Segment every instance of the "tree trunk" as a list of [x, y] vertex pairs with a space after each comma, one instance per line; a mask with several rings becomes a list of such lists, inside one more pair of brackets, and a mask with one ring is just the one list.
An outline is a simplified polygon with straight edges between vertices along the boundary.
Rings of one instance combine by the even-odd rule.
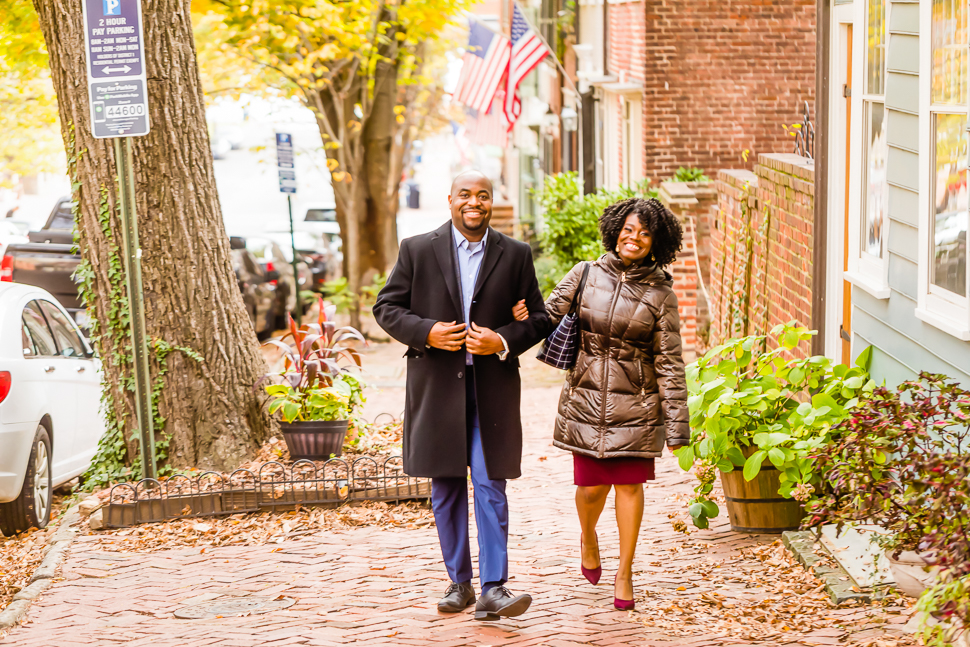
[[[148, 333], [155, 347], [151, 378], [164, 384], [157, 392], [157, 416], [164, 419], [164, 434], [169, 435], [168, 461], [171, 466], [226, 470], [249, 458], [273, 425], [252, 385], [267, 370], [232, 270], [229, 246], [217, 197], [201, 87], [197, 67], [188, 0], [157, 0], [143, 4], [145, 47], [151, 133], [133, 140], [133, 149]], [[96, 322], [106, 387], [126, 430], [129, 465], [138, 445], [130, 389], [130, 350], [123, 276], [117, 272], [117, 249], [120, 241], [116, 176], [111, 142], [91, 137], [81, 5], [80, 0], [34, 0], [48, 49], [64, 139], [73, 162], [79, 241], [82, 257], [90, 266], [91, 309]], [[181, 349], [195, 351], [196, 359]]]
[[[347, 280], [347, 288], [355, 295], [378, 276], [387, 273], [396, 260], [398, 248], [396, 219], [397, 213], [397, 186], [401, 177], [390, 177], [397, 165], [392, 164], [397, 66], [380, 62], [375, 71], [373, 104], [359, 137], [342, 149], [327, 148], [328, 157], [340, 163], [339, 170], [349, 172], [352, 180], [348, 182], [334, 181], [333, 186], [337, 210], [337, 218], [343, 241], [343, 273]], [[341, 99], [328, 87], [308, 99], [308, 105], [318, 111], [318, 127], [325, 143], [329, 137], [323, 118], [335, 125], [340, 123], [335, 103]], [[342, 100], [344, 115], [354, 114], [354, 105], [362, 103], [358, 94], [367, 91], [366, 84], [356, 83]], [[351, 325], [360, 329], [359, 302], [355, 301], [351, 311]]]

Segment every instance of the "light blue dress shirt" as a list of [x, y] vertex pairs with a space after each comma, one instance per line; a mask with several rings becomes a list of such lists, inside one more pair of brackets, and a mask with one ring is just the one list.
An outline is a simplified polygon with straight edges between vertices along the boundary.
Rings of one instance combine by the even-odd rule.
[[[470, 311], [475, 288], [483, 259], [488, 235], [487, 229], [485, 235], [480, 242], [469, 242], [453, 224], [452, 229], [457, 251], [458, 268], [461, 284], [461, 290], [464, 319], [466, 326], [470, 326]], [[471, 353], [466, 350], [466, 365], [472, 365], [473, 361]]]

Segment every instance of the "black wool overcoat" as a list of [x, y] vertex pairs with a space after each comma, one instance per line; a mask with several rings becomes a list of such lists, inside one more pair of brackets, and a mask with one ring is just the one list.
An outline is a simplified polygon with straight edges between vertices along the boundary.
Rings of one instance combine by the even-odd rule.
[[[403, 240], [397, 261], [372, 310], [378, 324], [393, 338], [407, 345], [407, 376], [403, 450], [404, 469], [408, 475], [434, 478], [463, 477], [467, 474], [466, 385], [467, 373], [465, 348], [451, 352], [425, 346], [428, 335], [435, 322], [464, 321], [452, 225], [450, 221], [435, 231]], [[492, 329], [506, 339], [510, 353], [504, 362], [497, 355], [473, 356], [476, 392], [483, 448], [489, 479], [509, 479], [521, 476], [522, 432], [520, 412], [521, 389], [518, 357], [548, 335], [551, 325], [539, 290], [530, 247], [490, 228], [471, 307], [471, 320], [478, 325]], [[513, 305], [524, 298], [530, 313], [527, 321], [515, 322], [512, 312]]]

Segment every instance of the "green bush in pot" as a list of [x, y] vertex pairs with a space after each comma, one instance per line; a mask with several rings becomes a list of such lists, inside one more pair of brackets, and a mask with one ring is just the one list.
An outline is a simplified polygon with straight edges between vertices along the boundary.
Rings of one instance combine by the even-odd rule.
[[837, 364], [825, 357], [791, 358], [791, 354], [800, 342], [810, 339], [815, 333], [792, 323], [775, 327], [771, 332], [775, 348], [768, 350], [768, 336], [751, 336], [730, 340], [712, 349], [687, 368], [690, 420], [692, 430], [691, 443], [675, 451], [680, 467], [688, 472], [693, 466], [699, 481], [689, 505], [689, 512], [695, 526], [707, 529], [710, 519], [719, 515], [718, 505], [710, 498], [718, 470], [725, 473], [741, 469], [747, 482], [755, 479], [766, 460], [780, 471], [780, 495], [802, 501], [809, 499], [820, 481], [813, 455], [831, 442], [832, 428], [864, 397], [871, 393], [874, 385], [868, 374], [869, 351], [862, 353], [855, 367]]

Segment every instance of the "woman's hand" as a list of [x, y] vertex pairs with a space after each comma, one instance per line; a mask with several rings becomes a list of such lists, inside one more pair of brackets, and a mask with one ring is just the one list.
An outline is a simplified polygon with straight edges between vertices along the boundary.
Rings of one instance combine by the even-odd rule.
[[518, 302], [513, 308], [513, 314], [514, 318], [518, 321], [526, 321], [529, 317], [529, 312], [524, 299]]

